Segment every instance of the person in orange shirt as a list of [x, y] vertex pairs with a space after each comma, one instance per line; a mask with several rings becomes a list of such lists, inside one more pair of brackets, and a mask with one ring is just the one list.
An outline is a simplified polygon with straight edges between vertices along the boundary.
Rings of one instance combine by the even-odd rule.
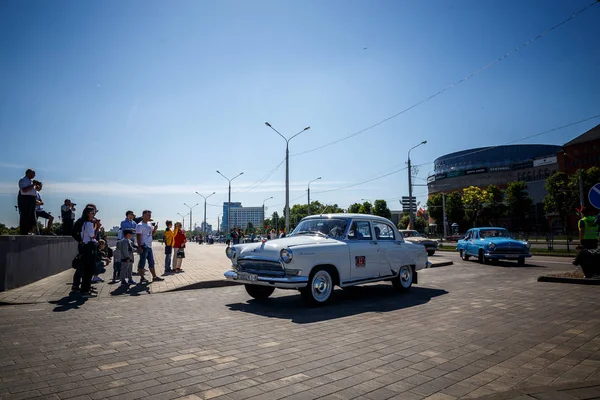
[[171, 264], [171, 258], [173, 251], [173, 244], [175, 232], [171, 229], [173, 225], [172, 221], [168, 220], [166, 222], [166, 227], [164, 235], [165, 255], [165, 268], [164, 273], [169, 275], [172, 271]]

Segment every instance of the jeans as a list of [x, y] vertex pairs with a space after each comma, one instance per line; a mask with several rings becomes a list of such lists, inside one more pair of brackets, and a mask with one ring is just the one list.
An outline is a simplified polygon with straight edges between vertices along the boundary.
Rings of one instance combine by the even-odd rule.
[[94, 275], [99, 275], [105, 273], [106, 271], [105, 265], [103, 261], [96, 261]]
[[171, 255], [173, 251], [173, 250], [172, 246], [166, 246], [165, 249], [165, 272], [167, 272], [171, 271]]
[[142, 251], [138, 265], [138, 270], [140, 270], [145, 268], [146, 261], [147, 259], [149, 265], [149, 269], [153, 270], [155, 266], [155, 262], [152, 248], [145, 245], [142, 246]]
[[122, 265], [122, 262], [120, 261], [114, 261], [113, 264], [113, 281], [115, 281], [120, 277], [120, 273]]

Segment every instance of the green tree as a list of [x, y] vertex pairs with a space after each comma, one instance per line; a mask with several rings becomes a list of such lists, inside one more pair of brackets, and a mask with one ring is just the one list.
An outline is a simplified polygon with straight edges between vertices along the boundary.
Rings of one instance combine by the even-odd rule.
[[5, 225], [2, 223], [0, 223], [0, 235], [9, 235], [9, 228]]
[[441, 227], [443, 223], [443, 201], [442, 194], [438, 193], [431, 196], [427, 201], [427, 206], [430, 217], [436, 221], [438, 227]]
[[521, 229], [523, 228], [523, 223], [528, 215], [533, 204], [533, 200], [529, 195], [527, 191], [527, 184], [523, 181], [519, 181], [517, 182], [511, 182], [507, 185], [506, 192], [506, 205], [508, 216], [509, 216], [517, 221], [517, 227]]
[[403, 215], [398, 223], [398, 229], [405, 230], [403, 229], [407, 229], [408, 226], [410, 221], [409, 215]]
[[385, 200], [375, 200], [374, 206], [373, 209], [373, 214], [379, 216], [389, 219], [391, 219], [392, 215], [391, 211], [389, 209]]
[[372, 206], [370, 202], [366, 201], [360, 206], [359, 213], [364, 214], [371, 214], [372, 212]]
[[361, 204], [359, 203], [354, 203], [350, 205], [347, 211], [349, 213], [360, 213]]
[[488, 203], [485, 205], [481, 215], [482, 215], [482, 220], [486, 220], [493, 223], [497, 225], [497, 221], [501, 218], [505, 216], [506, 212], [506, 207], [504, 203], [505, 193], [502, 189], [495, 185], [490, 185], [487, 187], [488, 197]]
[[462, 202], [462, 198], [461, 193], [457, 192], [452, 192], [446, 196], [446, 213], [449, 225], [456, 223], [460, 226], [465, 226], [465, 210]]
[[423, 217], [419, 217], [419, 216], [415, 218], [415, 226], [410, 228], [418, 231], [419, 232], [424, 233], [427, 227], [427, 222]]
[[[590, 190], [595, 184], [600, 183], [600, 167], [591, 167], [586, 170], [582, 171], [583, 192], [584, 204], [587, 207], [592, 207], [589, 203], [588, 195]], [[579, 174], [572, 176], [575, 178], [573, 184], [576, 188], [576, 189], [579, 194]]]
[[466, 218], [472, 223], [474, 227], [478, 224], [480, 216], [485, 204], [489, 203], [489, 195], [487, 190], [479, 188], [480, 187], [470, 186], [470, 187], [463, 189], [463, 193], [462, 200], [464, 207]]

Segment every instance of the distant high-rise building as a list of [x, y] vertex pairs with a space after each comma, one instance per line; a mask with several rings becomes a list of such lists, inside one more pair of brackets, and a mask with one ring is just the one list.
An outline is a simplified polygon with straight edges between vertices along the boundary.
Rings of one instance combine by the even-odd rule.
[[242, 229], [246, 228], [249, 222], [255, 227], [259, 227], [264, 219], [263, 207], [242, 207], [241, 203], [231, 203], [230, 218], [231, 221], [227, 222], [227, 202], [223, 202], [223, 222], [221, 225], [222, 230], [226, 232], [230, 231], [234, 227], [238, 227]]
[[[223, 215], [221, 223], [221, 230], [228, 232], [233, 226], [230, 223], [229, 225], [227, 220], [228, 216], [228, 212], [227, 211], [228, 207], [228, 203], [224, 201], [223, 206]], [[231, 210], [233, 210], [236, 208], [241, 208], [242, 206], [241, 202], [231, 202]]]

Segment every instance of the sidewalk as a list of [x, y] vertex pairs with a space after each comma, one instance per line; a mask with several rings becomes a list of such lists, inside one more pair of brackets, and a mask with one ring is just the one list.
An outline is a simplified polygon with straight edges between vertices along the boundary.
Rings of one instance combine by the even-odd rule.
[[[100, 298], [108, 298], [114, 296], [137, 296], [186, 289], [197, 289], [233, 285], [237, 283], [226, 280], [223, 275], [230, 267], [230, 261], [225, 257], [225, 244], [201, 245], [194, 243], [188, 243], [186, 250], [186, 257], [181, 265], [184, 272], [166, 276], [162, 276], [164, 269], [164, 247], [160, 244], [155, 242], [153, 246], [155, 255], [156, 273], [165, 279], [161, 282], [156, 282], [146, 285], [140, 285], [132, 286], [126, 293], [119, 288], [119, 284], [110, 284], [113, 270], [112, 263], [107, 268], [107, 272], [101, 276], [106, 282], [94, 284]], [[69, 297], [74, 270], [70, 269], [63, 272], [22, 287], [0, 293], [0, 304], [20, 304], [54, 302]], [[442, 257], [435, 255], [428, 260], [433, 263], [432, 267], [452, 265], [452, 261]], [[139, 282], [139, 277], [134, 274], [134, 280]], [[150, 275], [147, 270], [146, 278], [151, 279]], [[136, 265], [138, 259], [136, 254]]]
[[573, 382], [555, 385], [532, 387], [512, 390], [505, 392], [498, 393], [475, 398], [478, 400], [587, 400], [600, 399], [600, 381], [592, 381], [588, 382]]

